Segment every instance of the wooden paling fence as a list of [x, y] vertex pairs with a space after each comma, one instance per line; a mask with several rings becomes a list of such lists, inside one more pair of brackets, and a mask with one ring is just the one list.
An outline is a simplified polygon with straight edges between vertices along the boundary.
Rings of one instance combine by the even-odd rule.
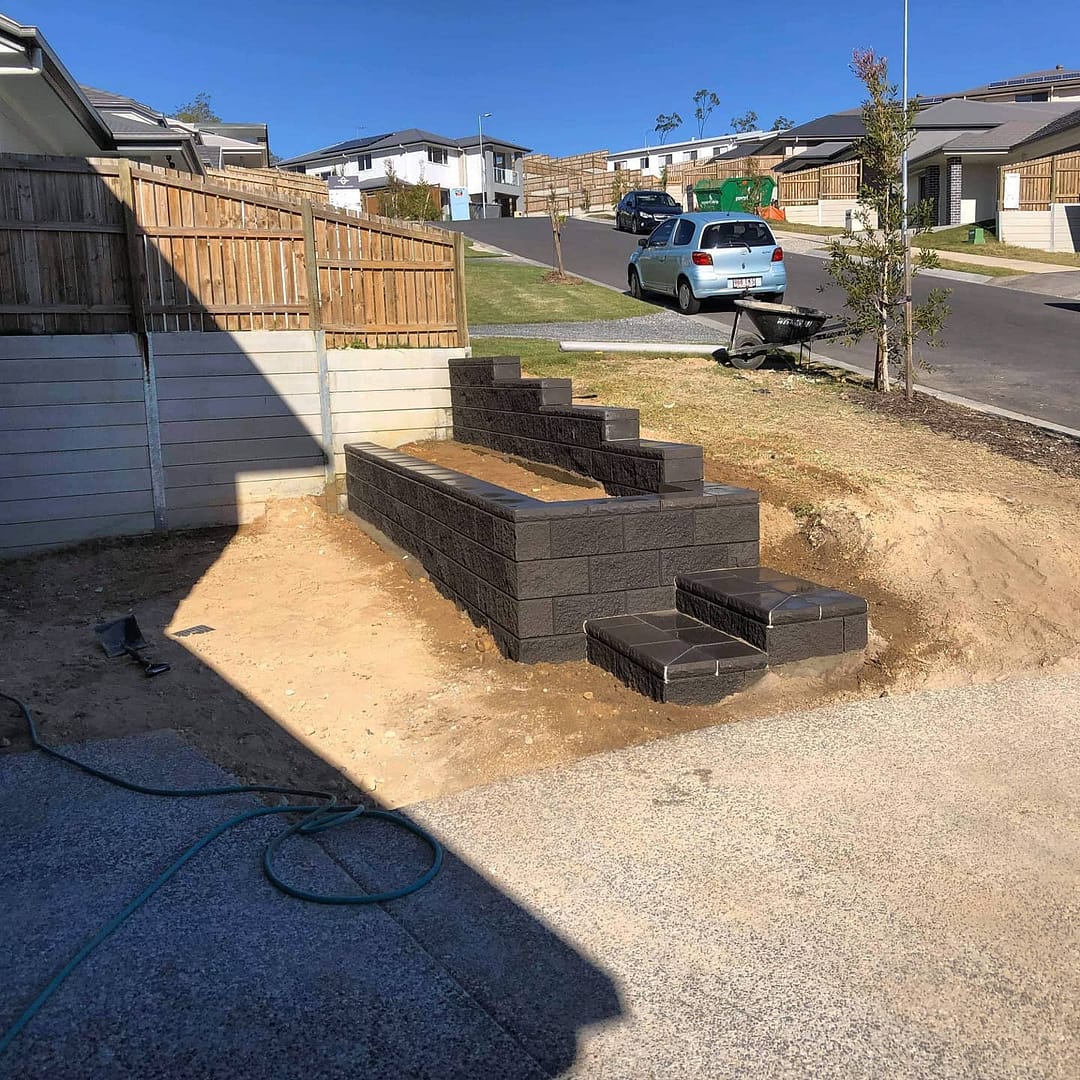
[[1049, 209], [1052, 203], [1080, 203], [1080, 151], [1054, 155], [1026, 162], [1001, 166], [999, 170], [999, 196], [1004, 199], [1004, 176], [1008, 173], [1020, 174], [1020, 192], [1018, 209], [1024, 211], [1041, 211]]
[[334, 209], [323, 203], [226, 188], [183, 173], [111, 159], [95, 160], [0, 156], [0, 334], [54, 334], [153, 331], [325, 330], [329, 345], [452, 347], [466, 344], [463, 242], [459, 235]]
[[296, 198], [309, 198], [326, 203], [329, 199], [327, 182], [319, 177], [269, 168], [265, 169], [225, 166], [221, 168], [207, 168], [206, 173], [209, 180], [216, 185], [274, 196], [280, 195]]
[[861, 182], [861, 161], [857, 159], [820, 167], [804, 169], [798, 172], [779, 174], [779, 203], [781, 207], [812, 205], [823, 199], [857, 199]]

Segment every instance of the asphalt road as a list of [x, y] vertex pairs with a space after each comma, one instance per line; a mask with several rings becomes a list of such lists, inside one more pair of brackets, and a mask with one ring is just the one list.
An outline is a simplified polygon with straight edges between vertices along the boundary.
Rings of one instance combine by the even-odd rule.
[[[916, 282], [916, 297], [923, 297], [931, 287], [949, 287], [951, 312], [941, 347], [923, 350], [930, 369], [919, 368], [916, 377], [919, 382], [984, 403], [1080, 429], [1080, 397], [1074, 380], [1080, 372], [1080, 302], [1001, 287], [927, 278]], [[564, 261], [567, 271], [625, 289], [627, 259], [639, 239], [601, 223], [568, 220], [563, 233]], [[472, 238], [547, 264], [553, 263], [550, 223], [542, 217], [456, 223], [452, 225]], [[841, 313], [844, 299], [827, 278], [824, 259], [789, 253], [787, 302]], [[824, 351], [830, 356], [872, 370], [873, 346], [865, 341], [851, 348], [830, 342]], [[719, 322], [730, 323], [730, 310], [704, 313]]]

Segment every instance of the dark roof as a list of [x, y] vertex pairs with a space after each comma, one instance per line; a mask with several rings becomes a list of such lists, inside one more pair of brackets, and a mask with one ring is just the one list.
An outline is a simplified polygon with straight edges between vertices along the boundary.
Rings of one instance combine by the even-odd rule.
[[[525, 153], [530, 153], [532, 149], [492, 136], [484, 134], [484, 143], [521, 151]], [[453, 140], [452, 143], [460, 148], [468, 148], [479, 143], [479, 134]]]
[[714, 161], [739, 159], [760, 153], [765, 147], [776, 140], [766, 139], [742, 143], [712, 158]]
[[101, 111], [135, 111], [146, 115], [148, 119], [152, 119], [164, 123], [165, 118], [163, 114], [149, 106], [132, 98], [116, 94], [96, 88], [83, 85], [79, 87], [93, 106]]
[[201, 145], [196, 147], [197, 154], [204, 166], [208, 166], [216, 168], [221, 168], [222, 164], [222, 152], [220, 146], [209, 146]]
[[775, 141], [784, 142], [803, 141], [809, 139], [850, 139], [861, 138], [865, 133], [862, 118], [862, 108], [826, 115], [780, 133], [775, 137]]
[[803, 168], [815, 167], [844, 156], [852, 150], [852, 142], [848, 140], [823, 143], [795, 154], [775, 167], [774, 171], [783, 173], [798, 171]]
[[1017, 146], [1023, 146], [1042, 139], [1064, 133], [1073, 128], [1077, 129], [1077, 136], [1080, 141], [1080, 106], [1060, 116], [1036, 131], [1021, 141]]
[[962, 94], [969, 94], [1026, 88], [1033, 86], [1049, 86], [1056, 82], [1071, 81], [1080, 81], [1080, 68], [1076, 67], [1069, 68], [1060, 66], [1055, 68], [1031, 72], [992, 82], [963, 91]]
[[[337, 160], [361, 152], [419, 144], [430, 144], [461, 149], [479, 143], [479, 135], [460, 139], [449, 138], [421, 129], [412, 128], [365, 138], [350, 140], [287, 159], [278, 165], [301, 165], [327, 160]], [[484, 144], [492, 144], [529, 152], [527, 148], [493, 137], [485, 135]]]
[[1071, 107], [1065, 103], [1059, 102], [1046, 103], [984, 102], [955, 98], [932, 105], [920, 111], [915, 120], [915, 127], [920, 130], [935, 128], [990, 128], [1009, 122], [1042, 116], [1048, 119]]

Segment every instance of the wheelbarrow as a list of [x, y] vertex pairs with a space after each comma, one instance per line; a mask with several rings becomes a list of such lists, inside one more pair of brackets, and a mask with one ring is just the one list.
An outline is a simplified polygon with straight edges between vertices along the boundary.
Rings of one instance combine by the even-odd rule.
[[743, 369], [759, 368], [766, 356], [780, 348], [795, 345], [809, 349], [813, 340], [826, 340], [838, 337], [845, 332], [845, 325], [839, 321], [829, 324], [830, 314], [808, 307], [777, 304], [754, 300], [739, 299], [735, 301], [736, 311], [730, 342], [726, 350], [726, 358], [733, 366]]

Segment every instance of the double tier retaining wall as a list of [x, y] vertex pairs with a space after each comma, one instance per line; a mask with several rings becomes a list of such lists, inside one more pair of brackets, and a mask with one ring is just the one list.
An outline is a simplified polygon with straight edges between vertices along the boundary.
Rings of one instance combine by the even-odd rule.
[[527, 662], [576, 659], [585, 657], [584, 619], [674, 607], [674, 575], [709, 568], [753, 566], [758, 563], [758, 495], [751, 490], [701, 483], [698, 491], [561, 502], [544, 502], [373, 444], [346, 445], [348, 507], [419, 559], [438, 588], [492, 633], [501, 651], [510, 658]]

